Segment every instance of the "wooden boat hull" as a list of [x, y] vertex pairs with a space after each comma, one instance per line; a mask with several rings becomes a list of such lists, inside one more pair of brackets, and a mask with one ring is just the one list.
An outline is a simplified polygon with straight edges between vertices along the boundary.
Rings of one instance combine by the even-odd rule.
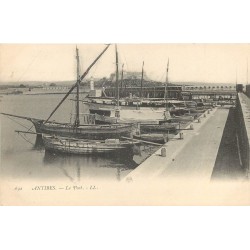
[[205, 109], [190, 109], [190, 113], [193, 114], [200, 114], [205, 112], [207, 110]]
[[163, 119], [161, 120], [157, 120], [149, 119], [145, 120], [135, 119], [122, 119], [114, 117], [103, 116], [98, 114], [95, 114], [95, 120], [96, 124], [139, 124], [137, 123], [142, 124], [158, 125], [163, 122], [165, 122], [167, 121]]
[[165, 136], [165, 139], [163, 134], [142, 134], [140, 135], [134, 135], [133, 138], [140, 140], [151, 142], [162, 144], [166, 143], [167, 140]]
[[177, 123], [166, 123], [158, 125], [145, 124], [141, 124], [140, 126], [141, 132], [147, 132], [145, 133], [156, 132], [175, 132], [179, 124]]
[[173, 117], [169, 120], [171, 120], [171, 122], [175, 123], [179, 123], [177, 122], [182, 123], [190, 122], [194, 121], [195, 117], [194, 119], [194, 116], [190, 115], [182, 115], [184, 116]]
[[117, 139], [110, 139], [103, 141], [97, 140], [99, 141], [89, 140], [79, 140], [50, 136], [42, 136], [43, 140], [46, 151], [63, 154], [82, 155], [107, 155], [111, 156], [113, 154], [121, 154], [126, 157], [133, 155], [133, 150], [134, 144], [130, 141], [121, 141]]
[[68, 124], [53, 123], [51, 122], [44, 124], [42, 120], [33, 119], [31, 120], [35, 127], [37, 133], [58, 135], [58, 136], [75, 138], [84, 139], [101, 140], [108, 139], [125, 137], [129, 137], [132, 131], [132, 126], [130, 125], [119, 124], [101, 125], [89, 125], [77, 127], [73, 127], [72, 125]]
[[170, 114], [171, 116], [175, 115], [176, 116], [180, 116], [185, 114], [189, 112], [189, 111], [190, 110], [181, 108], [179, 109], [170, 109]]
[[[142, 104], [140, 100], [128, 101], [123, 101], [125, 100], [121, 101], [120, 102], [119, 106], [121, 110], [123, 109], [127, 110], [131, 110], [146, 109], [148, 108], [156, 110], [165, 110], [165, 104], [157, 104], [153, 102], [148, 103], [148, 104], [143, 103]], [[91, 102], [87, 101], [83, 101], [84, 104], [87, 105], [90, 110], [101, 110], [103, 109], [108, 110], [112, 110], [116, 108], [116, 106], [115, 101], [110, 99], [109, 102], [110, 102], [108, 105], [107, 100], [105, 103], [105, 100], [102, 104], [101, 101], [98, 103], [93, 101]]]

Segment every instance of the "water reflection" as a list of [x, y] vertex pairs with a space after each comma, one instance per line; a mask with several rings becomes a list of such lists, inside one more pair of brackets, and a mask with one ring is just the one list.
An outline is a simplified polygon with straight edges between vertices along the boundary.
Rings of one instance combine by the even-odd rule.
[[[62, 172], [70, 181], [75, 182], [80, 181], [87, 178], [96, 178], [103, 177], [100, 175], [110, 175], [107, 173], [116, 171], [115, 177], [119, 182], [121, 179], [122, 172], [128, 170], [132, 170], [139, 165], [131, 158], [120, 157], [100, 156], [85, 156], [71, 155], [57, 154], [46, 151], [43, 159], [44, 167], [58, 167]], [[99, 170], [102, 169], [102, 171]]]

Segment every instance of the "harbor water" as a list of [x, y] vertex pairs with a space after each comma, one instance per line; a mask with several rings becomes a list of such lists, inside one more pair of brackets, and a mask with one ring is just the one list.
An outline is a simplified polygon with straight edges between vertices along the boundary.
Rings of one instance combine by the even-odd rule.
[[[16, 133], [15, 130], [31, 131], [35, 131], [33, 124], [29, 121], [21, 119], [9, 117], [1, 115], [1, 176], [5, 178], [15, 179], [50, 180], [65, 180], [74, 182], [95, 179], [115, 180], [119, 181], [140, 164], [146, 158], [157, 149], [157, 147], [147, 146], [141, 146], [138, 153], [131, 159], [126, 158], [126, 156], [122, 159], [114, 157], [111, 158], [95, 156], [66, 156], [47, 154], [43, 148], [35, 148], [36, 135], [32, 134], [26, 134]], [[53, 95], [6, 95], [1, 97], [0, 110], [2, 112], [28, 117], [46, 119], [54, 108], [55, 108], [64, 95], [59, 94]], [[73, 100], [66, 100], [60, 107], [56, 113], [52, 116], [51, 121], [68, 122], [73, 121], [75, 109]], [[84, 105], [81, 105], [80, 113], [87, 113], [88, 111]], [[75, 95], [71, 95], [69, 99], [74, 99]]]

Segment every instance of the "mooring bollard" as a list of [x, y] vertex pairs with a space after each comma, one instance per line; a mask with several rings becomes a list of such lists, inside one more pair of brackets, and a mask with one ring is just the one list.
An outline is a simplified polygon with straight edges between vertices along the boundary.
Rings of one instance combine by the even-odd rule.
[[180, 135], [180, 139], [183, 139], [183, 133], [181, 131]]
[[168, 135], [165, 135], [164, 133], [163, 138], [165, 143], [169, 141]]
[[138, 122], [137, 127], [136, 135], [140, 135], [141, 133], [140, 126], [140, 122], [139, 124]]
[[141, 132], [140, 134], [141, 131], [140, 130], [140, 123], [136, 123], [134, 129], [134, 135], [139, 136], [140, 136]]
[[210, 114], [210, 110], [209, 111], [208, 109], [207, 114]]
[[190, 130], [191, 130], [195, 129], [193, 128], [193, 124], [190, 124]]
[[202, 122], [201, 121], [200, 117], [199, 119], [198, 117], [198, 123]]
[[162, 157], [166, 157], [166, 148], [164, 146], [161, 150], [161, 155]]
[[205, 119], [206, 115], [206, 114], [204, 114], [203, 116]]
[[133, 181], [132, 177], [127, 177], [126, 180], [128, 183], [133, 182]]

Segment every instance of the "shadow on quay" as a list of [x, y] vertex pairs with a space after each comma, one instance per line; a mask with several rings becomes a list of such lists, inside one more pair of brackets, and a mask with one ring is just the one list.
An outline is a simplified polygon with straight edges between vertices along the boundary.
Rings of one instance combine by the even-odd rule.
[[241, 181], [245, 179], [245, 172], [240, 163], [237, 145], [236, 128], [237, 128], [236, 111], [232, 106], [229, 110], [229, 114], [226, 123], [223, 133], [222, 139], [220, 145], [215, 163], [215, 164], [211, 178], [211, 181], [232, 180], [233, 181]]

